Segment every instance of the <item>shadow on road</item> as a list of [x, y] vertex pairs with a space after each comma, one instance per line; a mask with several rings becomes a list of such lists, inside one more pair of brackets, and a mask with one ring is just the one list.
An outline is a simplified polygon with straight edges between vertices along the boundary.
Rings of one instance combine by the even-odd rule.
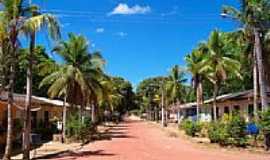
[[54, 154], [47, 155], [42, 157], [34, 158], [33, 160], [50, 159], [55, 159], [62, 160], [60, 159], [67, 160], [71, 160], [76, 159], [80, 157], [85, 157], [85, 156], [89, 157], [94, 156], [104, 157], [109, 156], [113, 156], [116, 154], [109, 153], [105, 153], [104, 150], [97, 150], [95, 151], [82, 151], [78, 152], [70, 151], [59, 152]]
[[100, 133], [98, 139], [95, 140], [101, 140], [99, 141], [106, 140], [111, 140], [115, 138], [137, 138], [133, 136], [130, 136], [128, 133], [129, 126], [127, 125], [126, 125], [127, 122], [124, 123], [126, 124], [121, 124], [116, 125], [112, 126], [114, 125], [109, 126], [109, 128], [106, 132], [102, 133]]

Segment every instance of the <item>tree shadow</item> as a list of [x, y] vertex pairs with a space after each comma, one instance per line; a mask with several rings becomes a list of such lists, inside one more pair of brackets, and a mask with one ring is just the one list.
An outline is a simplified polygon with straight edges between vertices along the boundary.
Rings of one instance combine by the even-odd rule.
[[99, 133], [97, 139], [95, 139], [95, 141], [110, 140], [114, 139], [115, 138], [137, 138], [133, 136], [131, 136], [128, 134], [128, 130], [129, 126], [125, 124], [117, 124], [119, 125], [111, 126], [104, 132], [103, 133]]
[[37, 158], [33, 158], [33, 160], [48, 159], [57, 159], [70, 160], [77, 159], [79, 157], [88, 157], [95, 156], [104, 157], [111, 156], [115, 156], [115, 154], [109, 153], [104, 152], [104, 150], [88, 151], [82, 151], [76, 152], [72, 151], [68, 150], [70, 151], [64, 151], [56, 153], [43, 156]]

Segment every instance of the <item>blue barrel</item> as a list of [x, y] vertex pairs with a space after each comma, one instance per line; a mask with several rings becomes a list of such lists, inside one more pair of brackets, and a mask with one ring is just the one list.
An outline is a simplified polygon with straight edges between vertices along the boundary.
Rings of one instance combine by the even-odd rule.
[[254, 123], [249, 123], [247, 126], [247, 133], [250, 135], [258, 135], [259, 134], [259, 130], [258, 126]]

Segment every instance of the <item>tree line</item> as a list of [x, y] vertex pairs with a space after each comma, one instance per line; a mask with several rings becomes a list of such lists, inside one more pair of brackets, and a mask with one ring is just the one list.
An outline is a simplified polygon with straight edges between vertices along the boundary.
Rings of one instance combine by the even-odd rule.
[[[217, 119], [217, 109], [216, 99], [218, 95], [246, 90], [253, 89], [254, 99], [254, 116], [257, 117], [258, 109], [258, 100], [262, 106], [262, 108], [265, 112], [269, 107], [267, 101], [267, 94], [269, 90], [270, 75], [267, 69], [270, 63], [269, 52], [270, 7], [270, 2], [267, 0], [245, 0], [239, 1], [240, 7], [236, 8], [232, 6], [223, 6], [221, 10], [221, 16], [237, 22], [239, 26], [235, 31], [229, 32], [224, 32], [216, 29], [211, 32], [208, 39], [199, 43], [192, 51], [185, 56], [186, 66], [182, 67], [176, 66], [172, 68], [169, 76], [163, 76], [146, 79], [139, 84], [137, 90], [137, 96], [139, 105], [142, 111], [157, 111], [161, 110], [162, 114], [161, 118], [163, 123], [164, 116], [166, 119], [166, 110], [171, 106], [177, 104], [181, 104], [194, 101], [196, 100], [197, 106], [197, 116], [199, 116], [204, 100], [213, 97], [213, 120]], [[191, 84], [187, 84], [185, 74], [191, 75]]]
[[[61, 39], [60, 23], [54, 15], [41, 12], [39, 6], [33, 4], [26, 0], [0, 0], [0, 62], [0, 72], [1, 92], [6, 90], [8, 94], [7, 117], [7, 131], [5, 152], [3, 159], [8, 160], [11, 158], [14, 127], [12, 111], [12, 107], [14, 107], [14, 92], [26, 94], [25, 103], [25, 107], [23, 113], [23, 141], [22, 145], [23, 159], [30, 159], [30, 150], [31, 116], [32, 95], [42, 96], [59, 99], [63, 101], [63, 130], [62, 135], [64, 143], [66, 138], [67, 112], [67, 104], [80, 107], [80, 114], [84, 112], [86, 107], [91, 107], [91, 120], [94, 125], [99, 122], [100, 109], [120, 112], [121, 114], [132, 108], [134, 95], [131, 83], [120, 77], [114, 77], [107, 74], [104, 69], [106, 62], [100, 52], [90, 52], [90, 45], [87, 39], [82, 35], [77, 35], [73, 33], [69, 33], [67, 41]], [[52, 53], [47, 53], [44, 46], [36, 44], [36, 40], [40, 33], [46, 33], [55, 44]], [[23, 48], [21, 44], [23, 37], [27, 39], [28, 48]], [[61, 57], [62, 61], [60, 62], [48, 55], [55, 54]]]

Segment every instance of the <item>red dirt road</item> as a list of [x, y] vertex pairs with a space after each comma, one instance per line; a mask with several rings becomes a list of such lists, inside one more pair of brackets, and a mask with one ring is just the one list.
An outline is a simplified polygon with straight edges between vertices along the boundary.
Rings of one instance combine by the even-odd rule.
[[79, 151], [75, 153], [66, 153], [50, 159], [65, 160], [270, 160], [270, 155], [261, 155], [244, 152], [243, 153], [235, 152], [223, 151], [216, 149], [204, 149], [201, 147], [197, 147], [186, 140], [182, 140], [181, 138], [176, 138], [170, 137], [163, 131], [159, 128], [142, 121], [127, 121], [118, 126], [110, 129], [110, 135], [112, 138], [108, 140], [97, 141], [89, 144]]

